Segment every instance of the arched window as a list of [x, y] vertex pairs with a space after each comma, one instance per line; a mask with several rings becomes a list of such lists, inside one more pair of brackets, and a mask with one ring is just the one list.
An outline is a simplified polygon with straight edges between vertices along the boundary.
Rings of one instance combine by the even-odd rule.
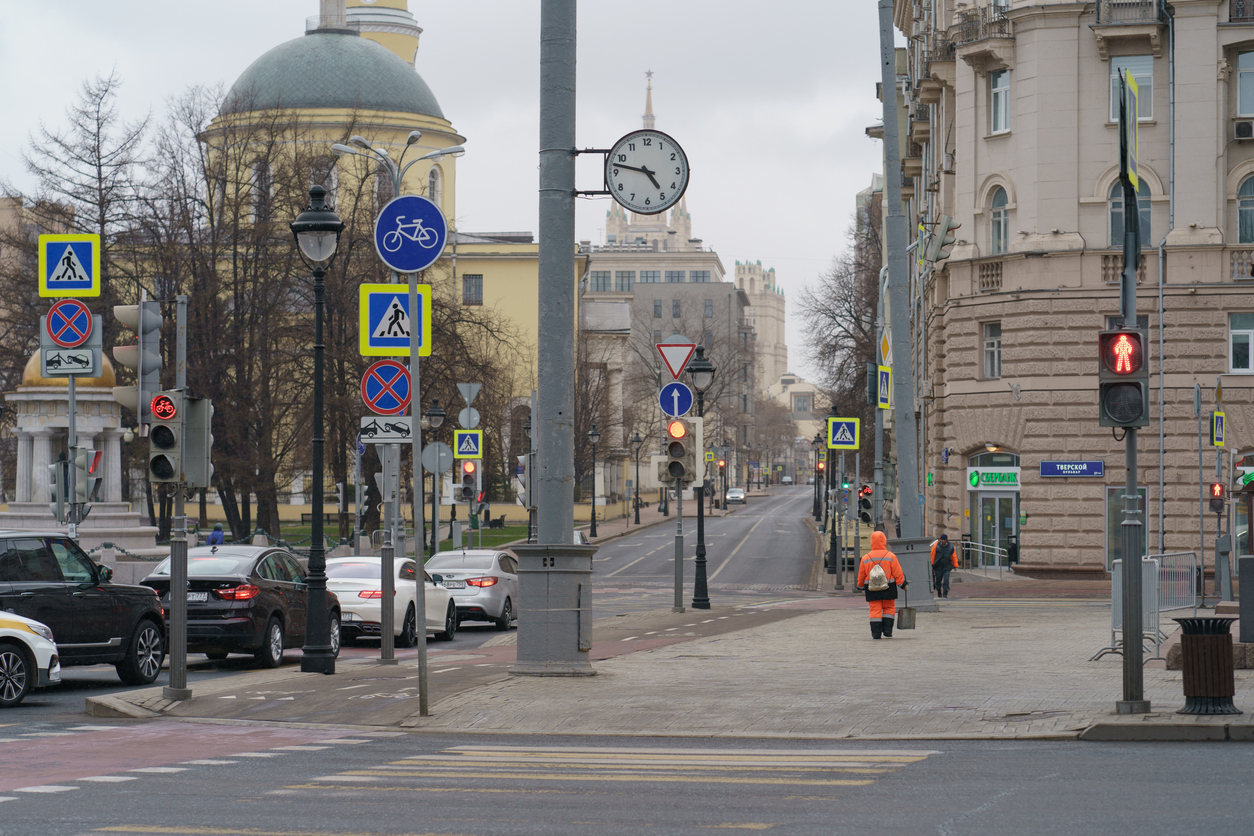
[[268, 162], [259, 160], [252, 165], [250, 171], [250, 223], [258, 223], [267, 221], [270, 217], [273, 194], [273, 179], [271, 169]]
[[1254, 243], [1254, 176], [1249, 176], [1241, 184], [1238, 191], [1238, 237], [1239, 243]]
[[1005, 254], [1008, 250], [1009, 231], [1008, 212], [1008, 198], [1004, 188], [998, 187], [993, 193], [991, 201], [990, 226], [991, 253], [996, 254]]
[[439, 166], [433, 166], [430, 170], [428, 177], [428, 190], [427, 197], [432, 201], [442, 208], [442, 174]]
[[[1117, 179], [1110, 191], [1109, 202], [1110, 247], [1122, 247], [1124, 235], [1124, 216], [1123, 185]], [[1140, 229], [1143, 245], [1148, 243], [1151, 229], [1151, 207], [1149, 186], [1141, 177], [1137, 194], [1137, 199]]]
[[381, 164], [376, 166], [375, 181], [375, 190], [376, 208], [381, 208], [391, 201], [395, 197], [391, 175], [387, 168]]
[[336, 200], [338, 184], [338, 170], [335, 157], [318, 158], [312, 165], [310, 172], [310, 186], [317, 185], [322, 185], [327, 191], [326, 201], [332, 206], [336, 205]]

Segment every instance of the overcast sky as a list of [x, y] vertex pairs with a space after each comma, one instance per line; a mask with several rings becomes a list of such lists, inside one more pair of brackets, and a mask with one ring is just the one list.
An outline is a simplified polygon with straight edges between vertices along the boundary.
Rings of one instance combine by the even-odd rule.
[[[687, 200], [695, 235], [718, 253], [730, 278], [736, 261], [759, 260], [773, 268], [788, 297], [790, 370], [811, 377], [794, 305], [800, 291], [846, 247], [855, 196], [880, 168], [880, 145], [863, 134], [881, 115], [873, 87], [878, 78], [877, 12], [874, 0], [634, 0], [630, 3], [586, 0], [579, 5], [578, 146], [606, 147], [619, 136], [642, 125], [646, 70], [653, 70], [656, 125], [684, 145], [693, 170]], [[29, 189], [20, 154], [39, 121], [58, 129], [83, 80], [116, 68], [123, 82], [120, 105], [127, 116], [162, 115], [167, 100], [193, 85], [230, 84], [257, 57], [279, 43], [304, 35], [304, 19], [318, 12], [318, 0], [59, 0], [52, 2], [0, 0], [0, 167], [0, 177]], [[455, 128], [467, 139], [468, 153], [458, 161], [457, 225], [464, 231], [537, 230], [539, 3], [535, 0], [408, 0], [423, 31], [416, 65]], [[577, 237], [603, 243], [608, 197], [578, 201]], [[581, 157], [578, 188], [600, 188], [600, 169], [592, 156]]]

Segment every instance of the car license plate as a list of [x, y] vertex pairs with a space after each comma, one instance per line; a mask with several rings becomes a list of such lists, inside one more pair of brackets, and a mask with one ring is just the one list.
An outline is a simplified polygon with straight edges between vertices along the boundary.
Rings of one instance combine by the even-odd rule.
[[208, 592], [204, 591], [198, 592], [187, 592], [187, 602], [207, 602], [208, 598]]
[[464, 581], [454, 580], [445, 580], [440, 584], [447, 589], [464, 589], [466, 585]]

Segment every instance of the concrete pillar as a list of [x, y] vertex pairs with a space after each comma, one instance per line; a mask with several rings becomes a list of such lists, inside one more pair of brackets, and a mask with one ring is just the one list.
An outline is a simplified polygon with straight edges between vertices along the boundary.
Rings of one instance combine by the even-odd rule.
[[32, 454], [32, 435], [28, 432], [14, 432], [18, 439], [17, 452], [16, 495], [15, 502], [29, 502], [33, 501], [31, 494]]
[[104, 454], [103, 458], [104, 478], [102, 497], [103, 502], [120, 502], [122, 498], [121, 432], [115, 431], [105, 431], [104, 436]]
[[52, 432], [45, 430], [33, 432], [33, 451], [30, 474], [30, 501], [39, 502], [49, 502], [49, 477], [48, 468], [52, 461]]

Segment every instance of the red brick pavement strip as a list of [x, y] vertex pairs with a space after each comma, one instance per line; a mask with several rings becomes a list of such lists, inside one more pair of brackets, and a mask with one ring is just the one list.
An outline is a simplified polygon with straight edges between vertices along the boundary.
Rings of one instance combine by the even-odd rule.
[[115, 731], [86, 731], [64, 736], [43, 736], [0, 745], [0, 792], [18, 788], [70, 782], [92, 776], [121, 774], [140, 767], [171, 766], [194, 759], [228, 759], [234, 753], [261, 751], [280, 746], [307, 744], [347, 736], [341, 731], [199, 725], [184, 722], [163, 720], [149, 723], [119, 725]]
[[968, 582], [951, 584], [951, 598], [1015, 598], [1020, 599], [1041, 598], [1110, 599], [1111, 585], [1109, 580], [1044, 580], [1023, 578], [1011, 580], [979, 582]]

